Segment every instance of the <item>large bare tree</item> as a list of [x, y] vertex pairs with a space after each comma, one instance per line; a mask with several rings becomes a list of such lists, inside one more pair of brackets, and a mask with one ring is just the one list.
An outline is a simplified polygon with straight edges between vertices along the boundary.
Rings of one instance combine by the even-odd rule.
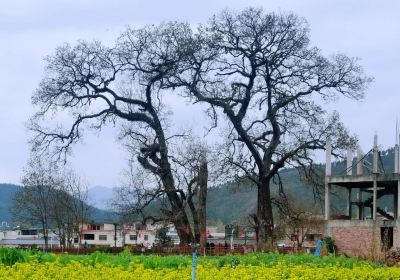
[[[99, 131], [103, 126], [119, 124], [133, 127], [130, 134], [142, 141], [137, 159], [143, 167], [158, 177], [175, 218], [173, 222], [182, 243], [189, 243], [191, 239], [189, 220], [184, 210], [183, 199], [175, 185], [170, 163], [168, 143], [169, 139], [166, 128], [166, 114], [162, 100], [164, 92], [170, 89], [168, 78], [179, 73], [182, 57], [186, 55], [182, 46], [186, 44], [186, 38], [191, 29], [185, 24], [172, 23], [156, 27], [150, 26], [140, 29], [129, 29], [121, 35], [114, 47], [107, 47], [98, 42], [80, 42], [75, 46], [65, 45], [56, 49], [55, 54], [47, 58], [47, 72], [38, 89], [33, 96], [33, 104], [39, 106], [39, 110], [32, 119], [30, 127], [35, 133], [33, 140], [33, 146], [36, 151], [51, 149], [54, 154], [64, 156], [70, 151], [72, 145], [82, 139], [83, 129], [88, 127]], [[69, 122], [63, 119], [64, 126], [60, 123], [46, 126], [46, 122], [55, 116], [69, 116]]]
[[248, 8], [238, 13], [225, 11], [214, 17], [195, 34], [191, 47], [193, 52], [185, 73], [175, 78], [176, 85], [186, 86], [186, 94], [196, 102], [201, 102], [209, 105], [214, 117], [222, 113], [228, 121], [230, 129], [225, 146], [225, 160], [242, 176], [247, 176], [257, 187], [258, 191], [257, 214], [259, 242], [272, 244], [274, 224], [271, 195], [271, 181], [284, 166], [291, 165], [296, 167], [312, 163], [312, 151], [324, 148], [325, 142], [329, 137], [335, 149], [354, 144], [355, 139], [348, 134], [337, 113], [329, 114], [322, 105], [341, 96], [357, 100], [362, 98], [364, 90], [370, 79], [366, 77], [356, 59], [339, 54], [328, 57], [323, 56], [318, 48], [311, 46], [308, 25], [304, 19], [293, 14], [266, 14], [260, 9]]

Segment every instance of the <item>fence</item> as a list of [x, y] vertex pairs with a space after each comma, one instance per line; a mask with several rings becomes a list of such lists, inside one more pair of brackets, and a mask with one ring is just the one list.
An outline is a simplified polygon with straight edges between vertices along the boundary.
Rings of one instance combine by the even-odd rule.
[[[140, 246], [127, 247], [132, 254], [141, 254], [174, 255], [180, 254], [181, 255], [192, 255], [192, 247], [190, 246], [159, 247], [154, 247], [150, 249], [145, 248]], [[244, 245], [235, 245], [232, 251], [230, 247], [222, 245], [214, 245], [216, 246], [201, 247], [197, 249], [198, 253], [201, 255], [224, 255], [233, 253], [236, 254], [242, 254], [255, 251], [254, 246], [250, 245], [242, 246]], [[126, 249], [119, 247], [109, 247], [73, 248], [66, 248], [55, 247], [51, 248], [47, 248], [46, 251], [56, 253], [66, 253], [74, 255], [81, 254], [90, 254], [96, 251], [115, 254], [119, 253]]]

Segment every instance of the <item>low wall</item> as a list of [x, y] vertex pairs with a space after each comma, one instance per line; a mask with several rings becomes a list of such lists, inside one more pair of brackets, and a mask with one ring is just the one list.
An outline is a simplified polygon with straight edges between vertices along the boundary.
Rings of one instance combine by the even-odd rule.
[[345, 254], [351, 256], [367, 257], [382, 252], [382, 246], [381, 227], [393, 227], [393, 246], [396, 247], [398, 243], [398, 230], [394, 221], [384, 221], [362, 220], [331, 220], [326, 223], [327, 229], [327, 234], [333, 238], [337, 247], [339, 254]]

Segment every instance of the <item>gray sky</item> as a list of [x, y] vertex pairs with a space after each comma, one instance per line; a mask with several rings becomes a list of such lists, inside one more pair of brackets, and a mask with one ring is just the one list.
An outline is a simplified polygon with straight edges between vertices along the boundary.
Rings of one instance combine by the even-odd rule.
[[[110, 45], [127, 25], [138, 26], [172, 20], [187, 21], [194, 24], [204, 22], [212, 15], [225, 8], [239, 9], [250, 6], [262, 7], [267, 11], [291, 11], [305, 17], [311, 26], [311, 37], [312, 43], [322, 49], [325, 54], [340, 52], [359, 57], [366, 73], [375, 78], [375, 82], [371, 85], [363, 102], [340, 100], [330, 107], [339, 111], [348, 128], [360, 137], [361, 146], [367, 151], [372, 145], [374, 132], [378, 132], [380, 144], [385, 148], [394, 145], [396, 116], [400, 117], [398, 88], [400, 57], [400, 18], [398, 14], [400, 7], [400, 1], [318, 0], [314, 1], [296, 0], [289, 1], [214, 0], [192, 1], [183, 0], [155, 1], [116, 0], [112, 1], [66, 0], [0, 0], [0, 182], [20, 183], [23, 168], [27, 160], [29, 148], [27, 142], [29, 135], [25, 128], [24, 124], [34, 111], [30, 103], [30, 97], [43, 75], [44, 62], [43, 58], [53, 52], [55, 47], [65, 42], [73, 43], [80, 39], [98, 39]], [[121, 172], [126, 163], [124, 152], [115, 142], [115, 132], [111, 129], [103, 131], [100, 135], [86, 134], [85, 143], [76, 145], [71, 163], [86, 179], [90, 185], [116, 186], [120, 182]], [[181, 104], [175, 118], [184, 119], [191, 124], [195, 122], [186, 106]]]

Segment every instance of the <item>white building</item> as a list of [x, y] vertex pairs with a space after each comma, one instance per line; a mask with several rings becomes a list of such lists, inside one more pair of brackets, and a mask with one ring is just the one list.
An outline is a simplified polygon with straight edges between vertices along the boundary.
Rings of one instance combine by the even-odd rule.
[[[113, 246], [119, 247], [123, 246], [123, 242], [121, 232], [118, 228], [118, 224], [98, 223], [92, 223], [88, 224], [83, 224], [80, 229], [80, 234], [82, 241], [83, 246], [96, 246], [111, 247], [115, 247]], [[79, 239], [75, 238], [73, 243], [78, 244], [79, 243]]]
[[[45, 245], [45, 241], [43, 237], [43, 232], [39, 229], [32, 228], [28, 229], [21, 229], [17, 227], [13, 229], [9, 228], [10, 229], [2, 229], [0, 232], [0, 246], [13, 247], [33, 247], [31, 246], [44, 247]], [[48, 236], [48, 247], [56, 247], [60, 246], [60, 242], [58, 236], [51, 232]]]
[[[127, 245], [139, 245], [148, 248], [152, 247], [156, 240], [156, 232], [160, 225], [156, 225], [136, 223], [132, 225], [128, 225], [126, 224], [121, 226], [117, 224], [103, 223], [91, 223], [89, 224], [83, 224], [80, 230], [80, 235], [82, 239], [82, 245], [87, 246], [120, 247]], [[75, 237], [74, 243], [79, 244], [79, 239]]]

